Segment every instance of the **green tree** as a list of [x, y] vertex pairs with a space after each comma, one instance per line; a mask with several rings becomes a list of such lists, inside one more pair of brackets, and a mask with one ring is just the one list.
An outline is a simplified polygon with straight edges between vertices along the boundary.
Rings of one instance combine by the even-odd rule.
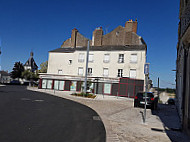
[[33, 80], [37, 81], [38, 79], [39, 78], [37, 73], [31, 72], [30, 70], [27, 70], [23, 71], [21, 76], [23, 76], [21, 77], [27, 80]]
[[22, 75], [21, 77], [23, 70], [24, 72], [24, 67], [22, 63], [19, 61], [20, 62], [15, 62], [14, 66], [12, 70], [14, 71], [11, 72], [11, 76], [13, 79], [18, 78], [22, 78]]
[[40, 68], [39, 73], [47, 73], [48, 63], [48, 61], [44, 62], [43, 61], [40, 65]]

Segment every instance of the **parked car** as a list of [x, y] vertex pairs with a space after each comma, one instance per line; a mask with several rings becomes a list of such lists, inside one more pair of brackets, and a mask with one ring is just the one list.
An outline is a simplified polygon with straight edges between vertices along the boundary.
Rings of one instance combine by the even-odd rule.
[[[157, 109], [158, 99], [157, 95], [156, 97], [152, 92], [147, 92], [147, 96], [146, 99], [147, 97], [147, 102], [146, 103], [147, 107], [149, 107], [153, 110]], [[145, 92], [140, 92], [138, 93], [137, 93], [134, 99], [134, 107], [144, 107], [145, 103]]]
[[175, 99], [173, 98], [169, 98], [167, 101], [168, 104], [171, 105], [175, 105]]
[[16, 80], [13, 80], [9, 83], [15, 85], [20, 85], [20, 81]]

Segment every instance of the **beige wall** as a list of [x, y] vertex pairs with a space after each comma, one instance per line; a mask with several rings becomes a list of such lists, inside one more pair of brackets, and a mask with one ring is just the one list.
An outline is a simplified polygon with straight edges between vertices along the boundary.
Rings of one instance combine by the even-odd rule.
[[[108, 68], [109, 72], [109, 76], [107, 77], [113, 78], [117, 78], [118, 70], [119, 69], [123, 69], [123, 77], [129, 77], [130, 68], [131, 69], [136, 69], [136, 79], [143, 79], [144, 81], [144, 65], [146, 61], [146, 52], [144, 51], [91, 51], [90, 54], [94, 54], [94, 59], [93, 63], [89, 62], [88, 67], [88, 68], [92, 68], [93, 71], [92, 76], [95, 77], [103, 77], [103, 68]], [[73, 53], [60, 53], [50, 52], [49, 54], [48, 69], [47, 73], [56, 74], [58, 74], [58, 70], [62, 70], [64, 76], [65, 75], [72, 75], [77, 76], [78, 74], [78, 67], [83, 67], [83, 77], [85, 74], [86, 54], [86, 51], [76, 51]], [[136, 53], [137, 55], [137, 63], [130, 63], [131, 53]], [[85, 55], [85, 59], [83, 63], [78, 62], [79, 54], [80, 53], [84, 53]], [[105, 63], [103, 62], [104, 58], [104, 54], [110, 54], [110, 61], [109, 63]], [[119, 54], [124, 54], [124, 63], [118, 63]], [[72, 64], [69, 64], [69, 60], [72, 60]]]

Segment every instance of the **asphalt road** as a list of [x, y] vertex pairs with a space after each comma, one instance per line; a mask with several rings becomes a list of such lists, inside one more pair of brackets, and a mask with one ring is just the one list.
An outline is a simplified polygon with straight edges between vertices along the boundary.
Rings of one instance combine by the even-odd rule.
[[59, 98], [42, 93], [26, 90], [26, 87], [22, 86], [0, 86], [0, 142], [106, 142], [106, 134], [104, 126], [101, 120], [97, 119], [98, 114], [94, 111], [88, 107], [65, 99]]

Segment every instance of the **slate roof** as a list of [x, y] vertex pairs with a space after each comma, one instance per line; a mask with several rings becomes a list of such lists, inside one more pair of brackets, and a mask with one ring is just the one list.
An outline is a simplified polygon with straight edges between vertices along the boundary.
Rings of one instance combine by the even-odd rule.
[[0, 71], [0, 74], [3, 76], [9, 76], [10, 74], [8, 72], [4, 71]]
[[34, 60], [33, 55], [33, 53], [31, 53], [30, 57], [26, 62], [24, 65], [25, 66], [31, 66], [32, 69], [37, 69], [38, 67]]
[[[118, 46], [91, 46], [89, 50], [92, 51], [129, 51], [142, 50], [146, 50], [147, 48], [145, 44], [141, 44], [143, 45], [134, 45]], [[68, 53], [72, 53], [76, 51], [86, 51], [87, 49], [87, 47], [82, 47], [74, 48], [69, 47], [65, 48], [58, 48], [54, 50], [49, 51], [49, 52], [53, 52]]]

